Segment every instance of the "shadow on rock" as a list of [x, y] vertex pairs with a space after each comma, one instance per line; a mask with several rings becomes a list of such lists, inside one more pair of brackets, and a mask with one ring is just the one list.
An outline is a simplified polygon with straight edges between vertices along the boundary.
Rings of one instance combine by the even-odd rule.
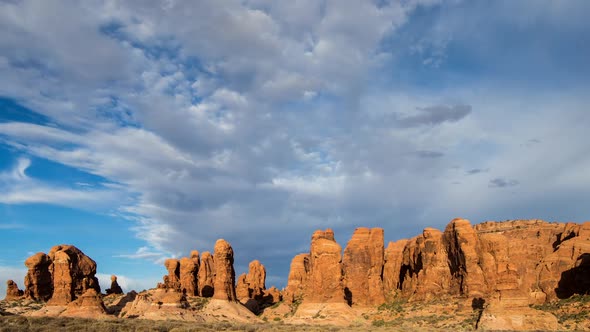
[[558, 286], [555, 290], [557, 297], [561, 299], [568, 298], [575, 294], [590, 294], [590, 253], [584, 253], [578, 257], [574, 268], [562, 272], [561, 277], [558, 283]]

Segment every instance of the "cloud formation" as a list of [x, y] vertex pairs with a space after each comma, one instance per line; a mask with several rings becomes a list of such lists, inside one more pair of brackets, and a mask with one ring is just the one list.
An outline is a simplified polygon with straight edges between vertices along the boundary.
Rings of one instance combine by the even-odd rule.
[[405, 127], [412, 127], [424, 125], [429, 125], [431, 126], [441, 124], [447, 122], [456, 122], [470, 114], [472, 109], [470, 105], [456, 105], [452, 106], [440, 105], [435, 106], [421, 107], [417, 108], [417, 113], [399, 119], [400, 124]]
[[489, 181], [489, 187], [498, 188], [513, 187], [519, 185], [519, 181], [512, 179], [499, 178], [495, 178]]
[[[588, 97], [572, 77], [572, 90], [542, 89], [528, 83], [514, 88], [515, 77], [483, 76], [478, 70], [486, 69], [491, 57], [503, 59], [504, 47], [492, 29], [474, 30], [468, 17], [493, 17], [495, 29], [525, 24], [502, 4], [479, 5], [464, 2], [412, 1], [309, 1], [285, 2], [256, 0], [248, 1], [149, 2], [97, 1], [74, 3], [26, 1], [0, 2], [0, 94], [34, 115], [0, 120], [0, 141], [18, 161], [0, 174], [3, 204], [49, 203], [84, 209], [107, 210], [130, 221], [129, 226], [145, 244], [119, 257], [160, 262], [164, 256], [188, 254], [190, 249], [211, 250], [216, 239], [222, 236], [231, 242], [237, 254], [236, 267], [246, 269], [248, 261], [259, 257], [265, 265], [278, 267], [268, 274], [285, 276], [291, 256], [307, 249], [309, 236], [316, 228], [334, 227], [341, 244], [357, 225], [385, 227], [387, 240], [414, 235], [425, 225], [440, 226], [459, 215], [480, 221], [486, 218], [540, 217], [530, 200], [550, 187], [560, 207], [560, 193], [586, 192], [588, 159], [584, 153]], [[41, 158], [98, 177], [96, 181], [83, 186], [64, 179], [56, 182], [26, 173]], [[561, 55], [549, 55], [550, 68], [537, 61], [535, 47], [526, 61], [514, 57], [515, 64], [494, 63], [502, 69], [517, 66], [562, 72]], [[533, 19], [549, 30], [558, 29], [573, 9], [554, 12], [535, 10]], [[514, 209], [501, 190], [485, 190], [512, 186], [517, 195], [525, 191], [533, 194], [510, 199], [520, 202], [523, 210]], [[575, 19], [564, 29], [585, 37], [587, 22]], [[524, 149], [520, 143], [535, 144], [530, 137], [543, 142], [544, 149]], [[540, 37], [533, 31], [529, 31], [522, 41]], [[579, 217], [569, 210], [562, 209], [569, 220]], [[546, 47], [551, 50], [557, 41], [549, 38]], [[464, 176], [487, 172], [491, 176]]]

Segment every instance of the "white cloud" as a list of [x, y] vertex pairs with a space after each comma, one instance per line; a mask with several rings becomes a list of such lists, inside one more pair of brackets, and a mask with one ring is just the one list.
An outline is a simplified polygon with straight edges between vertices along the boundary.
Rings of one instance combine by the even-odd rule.
[[[550, 96], [529, 90], [516, 91], [481, 81], [462, 83], [441, 74], [420, 89], [387, 83], [403, 73], [394, 61], [413, 44], [416, 57], [443, 68], [460, 22], [443, 17], [423, 36], [400, 30], [418, 6], [433, 6], [437, 1], [372, 2], [344, 1], [285, 2], [254, 0], [237, 2], [210, 1], [153, 3], [116, 1], [50, 6], [32, 1], [0, 4], [0, 93], [47, 117], [48, 123], [35, 124], [13, 121], [0, 122], [0, 142], [24, 153], [53, 161], [106, 178], [107, 184], [60, 186], [27, 176], [28, 158], [0, 175], [3, 204], [40, 202], [78, 207], [118, 207], [118, 213], [135, 220], [134, 232], [147, 244], [125, 258], [159, 261], [166, 255], [210, 248], [217, 237], [226, 237], [250, 259], [268, 247], [285, 247], [285, 260], [315, 228], [330, 226], [347, 230], [362, 224], [383, 225], [392, 237], [407, 235], [409, 224], [444, 223], [459, 214], [478, 219], [510, 200], [487, 185], [496, 177], [520, 183], [509, 190], [543, 193], [555, 187], [555, 198], [568, 189], [583, 190], [588, 181], [584, 133], [586, 96], [580, 91], [558, 92]], [[519, 144], [536, 137], [541, 143], [524, 151]], [[489, 168], [487, 173], [466, 178], [466, 171]], [[398, 33], [410, 34], [405, 44], [394, 39]]]
[[50, 184], [28, 177], [25, 171], [31, 166], [31, 161], [26, 158], [21, 158], [11, 171], [0, 173], [0, 188], [2, 188], [3, 194], [0, 198], [0, 203], [11, 204], [45, 203], [87, 209], [96, 209], [112, 207], [116, 207], [119, 203], [123, 202], [122, 197], [123, 193], [111, 190], [101, 189], [73, 189]]

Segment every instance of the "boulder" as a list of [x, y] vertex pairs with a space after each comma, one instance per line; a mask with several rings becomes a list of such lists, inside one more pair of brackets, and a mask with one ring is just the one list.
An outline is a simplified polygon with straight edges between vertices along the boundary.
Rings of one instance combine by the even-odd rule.
[[233, 254], [233, 250], [230, 244], [226, 240], [220, 239], [216, 241], [214, 249], [214, 256], [213, 260], [215, 277], [214, 278], [214, 291], [213, 298], [221, 300], [236, 301], [235, 282], [235, 272], [233, 266], [234, 259]]

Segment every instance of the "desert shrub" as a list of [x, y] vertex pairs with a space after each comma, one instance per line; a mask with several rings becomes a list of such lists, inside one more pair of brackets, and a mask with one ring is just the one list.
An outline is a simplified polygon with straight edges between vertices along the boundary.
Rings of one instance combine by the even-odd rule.
[[381, 304], [378, 308], [379, 311], [404, 312], [404, 306], [406, 303], [406, 301], [402, 299], [397, 299], [390, 302], [388, 302]]

